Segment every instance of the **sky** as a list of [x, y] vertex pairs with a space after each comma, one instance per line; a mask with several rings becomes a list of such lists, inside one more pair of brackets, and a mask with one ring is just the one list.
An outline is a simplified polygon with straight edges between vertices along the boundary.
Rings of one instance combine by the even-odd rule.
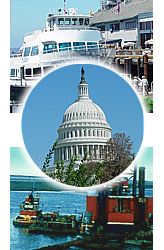
[[[28, 157], [24, 148], [19, 147], [15, 147], [10, 149], [10, 162], [11, 160], [10, 167], [11, 168], [10, 171], [11, 175], [17, 175], [40, 176], [41, 174], [41, 172], [33, 163]], [[139, 157], [138, 156], [137, 165], [138, 167], [143, 166], [147, 167], [146, 168], [145, 176], [146, 180], [153, 180], [153, 148], [151, 147], [144, 147], [142, 151]]]
[[10, 150], [10, 174], [13, 175], [22, 175], [33, 176], [37, 176], [42, 174], [42, 172], [34, 163], [28, 155], [26, 151], [26, 150], [22, 149], [24, 148], [18, 147], [11, 147]]
[[143, 149], [137, 161], [137, 165], [140, 166], [145, 166], [145, 176], [146, 180], [153, 180], [153, 148], [151, 147], [147, 147]]
[[[77, 99], [78, 93], [78, 89], [77, 85], [79, 84], [81, 75], [81, 64], [75, 64], [66, 66], [54, 71], [42, 79], [31, 92], [25, 104], [22, 117], [22, 134], [27, 151], [35, 163], [39, 166], [43, 164], [46, 155], [57, 138], [57, 130], [62, 121], [64, 113], [68, 107], [70, 105]], [[134, 144], [133, 152], [137, 153], [141, 145], [143, 134], [143, 113], [141, 105], [135, 93], [126, 81], [114, 72], [106, 68], [95, 65], [88, 64], [84, 64], [85, 74], [89, 87], [90, 98], [101, 107], [105, 114], [108, 122], [112, 129], [112, 133], [123, 132], [130, 136]]]
[[[54, 10], [63, 9], [63, 0], [27, 0], [11, 0], [10, 3], [10, 47], [13, 48], [18, 48], [22, 46], [23, 40], [25, 33], [31, 32], [37, 29], [41, 29], [44, 28], [47, 15], [50, 12], [54, 12]], [[66, 5], [67, 9], [70, 8], [79, 8], [78, 13], [83, 14], [88, 14], [91, 9], [95, 11], [99, 10], [100, 4], [100, 0], [67, 0]]]

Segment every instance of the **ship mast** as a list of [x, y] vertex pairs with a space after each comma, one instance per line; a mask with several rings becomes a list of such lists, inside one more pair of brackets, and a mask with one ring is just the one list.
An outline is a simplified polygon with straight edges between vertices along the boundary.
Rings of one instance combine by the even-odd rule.
[[66, 0], [64, 0], [63, 9], [64, 11], [64, 15], [68, 14], [67, 13], [66, 4]]

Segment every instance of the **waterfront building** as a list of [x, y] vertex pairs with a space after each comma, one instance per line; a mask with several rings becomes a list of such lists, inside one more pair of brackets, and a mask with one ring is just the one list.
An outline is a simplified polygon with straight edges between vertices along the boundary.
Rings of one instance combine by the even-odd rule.
[[104, 41], [109, 44], [116, 44], [117, 46], [124, 47], [128, 43], [134, 43], [136, 48], [140, 47], [145, 48], [145, 41], [153, 38], [153, 0], [127, 0], [119, 3], [119, 9], [117, 5], [113, 7], [102, 9], [95, 13], [92, 21], [92, 25], [100, 28], [103, 36]]
[[61, 125], [59, 126], [58, 131], [57, 146], [56, 144], [54, 156], [55, 161], [59, 161], [63, 160], [68, 163], [71, 160], [72, 156], [76, 156], [79, 160], [83, 159], [83, 158], [86, 153], [94, 160], [99, 160], [104, 158], [104, 154], [109, 148], [107, 145], [107, 141], [111, 140], [111, 128], [109, 124], [106, 119], [105, 115], [102, 109], [90, 99], [89, 94], [89, 86], [85, 79], [85, 72], [82, 67], [81, 74], [81, 80], [78, 86], [78, 98], [73, 104], [68, 107], [63, 116], [63, 120]]

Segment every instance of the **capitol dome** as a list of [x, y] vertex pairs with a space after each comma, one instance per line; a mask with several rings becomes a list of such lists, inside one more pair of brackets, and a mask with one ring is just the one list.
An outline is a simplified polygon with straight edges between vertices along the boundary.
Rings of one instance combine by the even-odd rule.
[[90, 99], [89, 94], [87, 81], [86, 83], [85, 78], [85, 72], [82, 67], [81, 74], [81, 80], [78, 86], [78, 99], [72, 104], [68, 107], [63, 116], [63, 120], [61, 124], [58, 129], [58, 135], [57, 144], [55, 148], [55, 161], [59, 161], [63, 160], [68, 162], [74, 154], [79, 160], [83, 158], [86, 153], [94, 159], [99, 159], [103, 158], [102, 153], [107, 141], [111, 138], [111, 128], [107, 121], [104, 113], [102, 109]]

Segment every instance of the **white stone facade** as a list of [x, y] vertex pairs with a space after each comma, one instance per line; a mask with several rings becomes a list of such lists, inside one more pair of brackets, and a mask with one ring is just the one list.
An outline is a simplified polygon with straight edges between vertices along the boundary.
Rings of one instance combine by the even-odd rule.
[[106, 120], [105, 114], [100, 107], [93, 102], [89, 97], [88, 89], [88, 85], [85, 80], [85, 73], [82, 67], [81, 74], [81, 80], [78, 86], [78, 100], [68, 107], [63, 116], [63, 121], [58, 130], [58, 135], [57, 144], [55, 148], [54, 159], [55, 161], [59, 161], [63, 160], [68, 163], [73, 156], [77, 156], [79, 160], [83, 158], [86, 152], [91, 159], [103, 159], [103, 152], [107, 142], [111, 137], [111, 128]]

